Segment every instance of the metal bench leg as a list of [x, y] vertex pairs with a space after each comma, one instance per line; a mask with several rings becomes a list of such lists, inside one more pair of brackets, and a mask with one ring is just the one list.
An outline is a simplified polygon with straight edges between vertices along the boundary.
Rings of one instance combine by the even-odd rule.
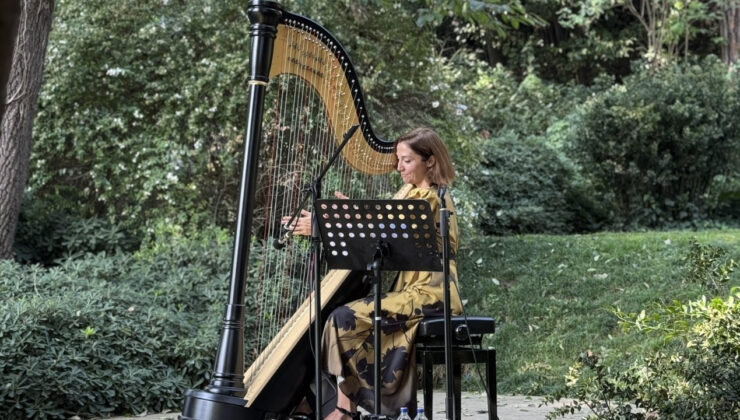
[[424, 411], [426, 416], [429, 420], [433, 419], [433, 355], [431, 352], [423, 351], [423, 361], [422, 378], [424, 406]]
[[461, 364], [455, 363], [453, 366], [453, 370], [454, 380], [453, 378], [454, 386], [454, 391], [453, 389], [454, 397], [455, 411], [454, 416], [454, 420], [461, 420]]

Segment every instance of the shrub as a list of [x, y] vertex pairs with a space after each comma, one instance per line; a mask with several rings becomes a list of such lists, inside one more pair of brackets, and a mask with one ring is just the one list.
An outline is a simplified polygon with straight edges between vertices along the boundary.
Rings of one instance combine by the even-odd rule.
[[226, 236], [218, 232], [211, 232], [195, 239], [176, 237], [166, 242], [161, 237], [136, 254], [89, 254], [83, 258], [68, 259], [51, 268], [0, 261], [0, 353], [0, 374], [4, 378], [0, 390], [0, 402], [6, 418], [68, 418], [72, 416], [108, 416], [114, 413], [142, 413], [148, 410], [178, 409], [185, 388], [201, 387], [209, 375], [216, 348], [219, 320], [226, 297], [227, 277], [230, 256]]
[[48, 266], [56, 263], [63, 258], [103, 252], [110, 254], [123, 251], [131, 251], [138, 247], [139, 239], [129, 232], [125, 232], [120, 225], [109, 220], [97, 217], [84, 218], [69, 200], [62, 195], [35, 199], [30, 196], [26, 198], [21, 211], [15, 237], [14, 250], [17, 260], [22, 263], [36, 263]]
[[202, 224], [213, 221], [225, 223], [233, 217], [234, 200], [238, 195], [238, 161], [242, 144], [243, 121], [247, 99], [242, 90], [246, 85], [245, 62], [249, 48], [248, 25], [240, 3], [210, 1], [196, 6], [178, 2], [118, 2], [66, 0], [59, 2], [49, 43], [43, 88], [39, 96], [39, 109], [34, 128], [34, 146], [29, 187], [40, 197], [56, 194], [60, 185], [74, 188], [80, 215], [114, 218], [128, 228], [140, 228], [144, 221], [168, 217], [182, 223]]
[[564, 125], [562, 121], [591, 89], [601, 89], [597, 86], [589, 88], [548, 83], [531, 74], [520, 81], [500, 65], [492, 68], [484, 66], [465, 54], [460, 54], [449, 60], [456, 65], [472, 66], [475, 71], [442, 73], [448, 85], [439, 86], [442, 98], [439, 108], [456, 117], [453, 121], [458, 125], [447, 122], [458, 133], [451, 148], [462, 177], [456, 189], [460, 198], [458, 211], [485, 233], [494, 234], [516, 233], [565, 232], [592, 230], [599, 224], [599, 218], [584, 192], [587, 187], [561, 149]]
[[713, 211], [711, 215], [714, 220], [725, 221], [736, 225], [740, 220], [740, 171], [736, 171], [729, 175], [721, 175], [715, 176], [710, 186], [707, 199], [709, 206]]
[[716, 201], [706, 199], [710, 186], [717, 175], [727, 175], [739, 163], [740, 127], [736, 117], [740, 112], [740, 98], [736, 81], [729, 77], [727, 67], [715, 58], [709, 57], [701, 62], [676, 64], [659, 70], [645, 69], [590, 100], [578, 110], [570, 140], [570, 152], [594, 181], [599, 199], [613, 215], [615, 226], [650, 227], [704, 219], [715, 210]]
[[[585, 407], [591, 410], [593, 419], [720, 419], [736, 419], [740, 414], [740, 292], [734, 288], [727, 298], [700, 299], [684, 303], [677, 301], [666, 304], [656, 304], [653, 311], [630, 314], [615, 311], [626, 330], [663, 339], [664, 345], [645, 355], [623, 370], [614, 369], [602, 363], [599, 357], [591, 352], [584, 353], [570, 370], [566, 386], [551, 396], [550, 401], [569, 395], [576, 400], [552, 412], [550, 419]], [[716, 282], [728, 277], [736, 264], [719, 248], [694, 243], [687, 256], [686, 279], [716, 288]]]
[[578, 177], [572, 165], [559, 150], [551, 146], [541, 137], [520, 137], [513, 133], [507, 132], [500, 136], [488, 139], [481, 149], [483, 161], [478, 171], [470, 174], [469, 178], [485, 198], [484, 207], [487, 217], [481, 218], [481, 227], [486, 234], [528, 233], [566, 233], [576, 231], [593, 230], [599, 218], [591, 210], [592, 206], [577, 181]]

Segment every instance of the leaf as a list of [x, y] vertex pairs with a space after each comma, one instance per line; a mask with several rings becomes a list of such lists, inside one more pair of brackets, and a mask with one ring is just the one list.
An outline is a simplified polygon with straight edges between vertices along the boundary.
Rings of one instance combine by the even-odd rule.
[[442, 18], [435, 11], [428, 9], [422, 8], [418, 10], [419, 15], [416, 20], [416, 25], [421, 28], [429, 24], [433, 24]]
[[638, 318], [637, 316], [638, 321], [644, 320], [646, 316], [646, 314], [645, 310], [642, 310], [638, 316]]
[[475, 0], [469, 0], [469, 4], [470, 10], [475, 11], [480, 11], [485, 9], [487, 5], [487, 4], [481, 1]]

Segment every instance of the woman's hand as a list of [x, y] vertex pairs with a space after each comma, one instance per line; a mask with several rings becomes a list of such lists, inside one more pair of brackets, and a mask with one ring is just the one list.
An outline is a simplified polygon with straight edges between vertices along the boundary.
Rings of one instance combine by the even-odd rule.
[[[293, 221], [290, 225], [287, 225], [291, 218], [290, 216], [283, 216], [281, 220], [282, 225], [286, 230], [291, 231], [293, 235], [297, 235], [310, 236], [312, 232], [311, 225], [311, 213], [305, 210], [301, 210], [300, 216]], [[334, 196], [340, 199], [347, 199], [350, 198], [338, 191], [334, 191]]]
[[282, 216], [281, 222], [286, 230], [292, 231], [293, 235], [311, 236], [311, 213], [305, 210], [301, 210], [301, 215], [292, 221], [294, 222], [289, 225], [287, 224], [291, 218], [290, 216]]

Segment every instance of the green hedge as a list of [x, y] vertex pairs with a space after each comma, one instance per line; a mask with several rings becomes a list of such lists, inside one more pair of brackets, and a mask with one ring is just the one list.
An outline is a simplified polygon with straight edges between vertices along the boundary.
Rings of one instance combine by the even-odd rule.
[[177, 409], [185, 389], [202, 386], [212, 368], [228, 281], [229, 255], [226, 236], [218, 234], [208, 239], [152, 243], [143, 251], [134, 256], [123, 254], [111, 255], [99, 254], [66, 261], [55, 267], [24, 266], [10, 261], [0, 262], [0, 356], [0, 404], [7, 418], [67, 418], [71, 416], [105, 416], [114, 413], [139, 413], [152, 410]]
[[660, 69], [645, 68], [585, 103], [574, 115], [569, 140], [571, 155], [582, 165], [585, 175], [592, 178], [596, 187], [594, 195], [611, 214], [612, 223], [617, 227], [657, 227], [679, 222], [693, 222], [705, 220], [723, 208], [723, 200], [731, 199], [721, 189], [712, 198], [711, 187], [718, 177], [733, 176], [733, 171], [740, 163], [740, 100], [736, 75], [717, 59], [710, 57], [700, 62], [676, 64]]

